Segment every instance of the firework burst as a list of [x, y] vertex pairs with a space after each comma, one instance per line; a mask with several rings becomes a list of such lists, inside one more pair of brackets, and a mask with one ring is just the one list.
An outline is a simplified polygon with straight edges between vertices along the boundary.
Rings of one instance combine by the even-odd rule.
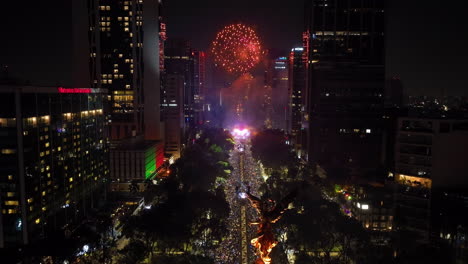
[[216, 65], [223, 68], [230, 73], [246, 73], [260, 61], [261, 52], [260, 41], [254, 30], [250, 27], [239, 23], [240, 24], [235, 24], [224, 27], [217, 35], [215, 40], [213, 41], [211, 49]]

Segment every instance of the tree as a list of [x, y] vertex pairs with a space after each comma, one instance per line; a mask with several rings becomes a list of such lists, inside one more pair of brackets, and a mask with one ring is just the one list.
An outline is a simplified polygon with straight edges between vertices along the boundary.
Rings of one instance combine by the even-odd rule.
[[286, 137], [282, 131], [273, 129], [268, 129], [259, 132], [251, 138], [251, 142], [252, 146], [251, 148], [253, 157], [258, 160], [262, 162], [265, 167], [275, 170], [279, 170], [283, 167], [287, 167], [294, 163], [295, 159], [290, 146], [286, 144]]
[[[209, 259], [202, 257], [213, 250], [223, 238], [227, 232], [227, 220], [230, 210], [220, 180], [226, 177], [228, 172], [232, 168], [228, 161], [229, 155], [228, 149], [232, 148], [232, 143], [228, 140], [231, 136], [223, 130], [212, 129], [203, 133], [201, 138], [194, 144], [186, 148], [179, 159], [170, 168], [171, 172], [170, 176], [162, 180], [157, 186], [153, 186], [149, 191], [155, 195], [148, 195], [154, 203], [150, 209], [146, 209], [139, 215], [129, 217], [125, 222], [123, 234], [135, 243], [139, 243], [145, 254], [155, 261], [164, 259], [162, 263], [193, 263], [191, 262], [177, 262], [197, 259], [201, 261], [195, 263], [212, 263]], [[176, 252], [188, 252], [202, 256], [183, 254], [180, 258], [172, 256]]]
[[122, 257], [119, 259], [119, 263], [128, 264], [133, 264], [141, 262], [145, 257], [147, 252], [145, 250], [145, 246], [142, 241], [138, 240], [131, 240], [129, 244], [127, 245], [121, 250], [119, 252]]

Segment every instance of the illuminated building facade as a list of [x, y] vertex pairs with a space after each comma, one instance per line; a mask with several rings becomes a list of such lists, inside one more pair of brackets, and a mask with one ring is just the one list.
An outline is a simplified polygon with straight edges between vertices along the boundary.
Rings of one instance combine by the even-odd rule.
[[139, 138], [133, 138], [120, 141], [117, 146], [111, 147], [110, 156], [110, 169], [111, 173], [110, 175], [113, 182], [120, 182], [125, 183], [134, 180], [140, 182], [144, 180], [151, 180], [158, 176], [164, 162], [164, 148], [161, 141], [146, 141], [141, 137]]
[[183, 95], [184, 81], [184, 77], [181, 75], [171, 74], [167, 74], [166, 79], [166, 93], [167, 103], [163, 104], [165, 108], [165, 136], [166, 134], [165, 143], [165, 153], [172, 155], [174, 159], [178, 159], [181, 153], [185, 128], [184, 115], [184, 107], [182, 93]]
[[434, 194], [461, 190], [468, 187], [468, 179], [464, 176], [468, 171], [465, 153], [468, 146], [468, 120], [455, 120], [412, 118], [398, 118], [397, 142], [395, 148], [395, 171], [388, 175], [394, 177], [397, 186], [396, 205], [396, 210], [399, 229], [409, 231], [413, 234], [412, 238], [417, 242], [428, 243], [430, 236], [433, 205], [438, 202], [434, 199]]
[[147, 140], [159, 140], [162, 136], [160, 120], [160, 113], [159, 104], [161, 95], [160, 86], [160, 62], [158, 49], [160, 49], [159, 39], [165, 37], [159, 34], [159, 29], [163, 27], [158, 10], [160, 4], [158, 0], [135, 0], [123, 1], [100, 0], [90, 2], [99, 4], [95, 6], [89, 5], [89, 12], [96, 15], [90, 17], [96, 21], [90, 28], [91, 56], [91, 64], [100, 72], [93, 81], [95, 86], [104, 88], [109, 91], [111, 120], [110, 135], [112, 139], [121, 139], [143, 134]]
[[273, 127], [278, 129], [287, 130], [287, 120], [289, 120], [288, 115], [289, 103], [288, 87], [289, 65], [287, 57], [280, 57], [275, 59], [273, 63], [272, 76], [272, 102], [274, 114]]
[[96, 206], [104, 194], [104, 184], [109, 173], [108, 162], [108, 153], [107, 119], [104, 114], [108, 91], [102, 89], [84, 88], [68, 88], [21, 86], [0, 86], [0, 150], [0, 248], [30, 244], [55, 232], [71, 231], [67, 224], [80, 222], [87, 214], [90, 208]]
[[383, 184], [371, 183], [372, 184], [359, 185], [354, 188], [352, 199], [348, 197], [350, 202], [352, 202], [351, 212], [352, 216], [362, 223], [363, 227], [371, 231], [372, 241], [377, 244], [388, 244], [390, 239], [390, 234], [388, 233], [394, 231], [394, 202], [393, 189], [388, 186], [384, 186]]

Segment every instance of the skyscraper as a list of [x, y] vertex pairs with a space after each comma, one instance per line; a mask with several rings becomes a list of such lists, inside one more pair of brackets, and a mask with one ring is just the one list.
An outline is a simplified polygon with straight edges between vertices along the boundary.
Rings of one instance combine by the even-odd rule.
[[203, 124], [205, 120], [204, 113], [205, 106], [206, 84], [206, 56], [205, 52], [201, 51], [194, 51], [192, 52], [194, 63], [193, 61], [194, 73], [193, 87], [194, 97], [194, 123], [198, 125]]
[[165, 69], [167, 74], [176, 74], [184, 76], [184, 87], [182, 96], [184, 100], [184, 112], [185, 122], [188, 127], [193, 125], [194, 117], [194, 97], [195, 93], [193, 89], [195, 88], [193, 84], [194, 78], [194, 61], [190, 44], [187, 40], [169, 38], [166, 43], [165, 48]]
[[0, 144], [0, 248], [19, 246], [33, 243], [56, 232], [71, 231], [72, 223], [79, 223], [87, 214], [90, 208], [96, 206], [104, 193], [104, 185], [109, 174], [108, 163], [108, 155], [107, 118], [104, 113], [107, 91], [102, 89], [82, 88], [42, 87], [9, 85], [1, 85], [0, 90], [0, 132], [2, 136]]
[[92, 49], [90, 55], [93, 65], [100, 73], [93, 81], [95, 86], [109, 89], [111, 118], [111, 139], [119, 139], [144, 134], [146, 139], [157, 140], [162, 138], [160, 119], [160, 83], [159, 36], [160, 20], [158, 10], [160, 2], [156, 0], [140, 0], [120, 1], [100, 0], [91, 2], [96, 5], [89, 5], [89, 12], [96, 15], [90, 17], [95, 20], [95, 24], [90, 27], [90, 40]]
[[348, 60], [352, 60], [367, 64], [378, 65], [383, 64], [384, 58], [384, 1], [380, 0], [373, 1], [345, 0], [332, 1], [324, 0], [305, 0], [305, 34], [309, 35], [310, 59], [333, 61]]
[[306, 83], [306, 64], [303, 57], [304, 55], [304, 47], [296, 47], [291, 50], [289, 61], [289, 74], [288, 78], [289, 84], [288, 92], [289, 96], [289, 116], [288, 131], [292, 136], [293, 141], [295, 148], [299, 155], [301, 155], [300, 150], [302, 149], [303, 139], [303, 122], [305, 105]]
[[289, 66], [287, 57], [280, 57], [274, 60], [272, 82], [272, 102], [274, 114], [273, 123], [273, 127], [278, 129], [287, 130], [287, 123], [286, 123], [288, 112], [288, 103], [289, 99], [288, 90], [288, 82]]
[[309, 121], [308, 144], [310, 160], [328, 170], [329, 174], [339, 177], [356, 176], [362, 176], [374, 172], [381, 164], [382, 135], [383, 131], [382, 118], [384, 86], [384, 72], [383, 59], [384, 55], [383, 42], [383, 25], [384, 18], [383, 1], [345, 1], [307, 0], [305, 11], [305, 32], [310, 35], [308, 47], [310, 47], [308, 58], [308, 105]]
[[165, 108], [165, 136], [166, 134], [165, 143], [165, 153], [173, 155], [174, 160], [180, 157], [182, 148], [184, 132], [185, 132], [184, 111], [183, 97], [184, 79], [183, 75], [171, 74], [166, 74], [166, 93], [167, 103], [163, 104]]

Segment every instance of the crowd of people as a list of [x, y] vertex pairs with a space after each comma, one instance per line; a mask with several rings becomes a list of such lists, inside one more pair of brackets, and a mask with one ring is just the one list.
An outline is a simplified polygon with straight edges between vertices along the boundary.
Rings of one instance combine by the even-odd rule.
[[241, 206], [245, 206], [247, 223], [247, 240], [243, 242], [248, 244], [249, 254], [248, 260], [251, 260], [255, 258], [254, 248], [250, 245], [250, 239], [255, 237], [256, 227], [248, 225], [248, 223], [256, 221], [258, 217], [257, 213], [246, 198], [245, 193], [249, 187], [253, 195], [260, 196], [256, 193], [263, 181], [260, 171], [259, 165], [253, 160], [248, 142], [243, 142], [242, 147], [236, 149], [231, 153], [230, 162], [234, 169], [228, 178], [225, 191], [228, 203], [230, 204], [231, 212], [229, 218], [229, 224], [228, 228], [229, 232], [226, 239], [223, 240], [215, 253], [216, 263], [221, 264], [230, 263], [237, 264], [241, 264], [242, 240], [241, 227]]

